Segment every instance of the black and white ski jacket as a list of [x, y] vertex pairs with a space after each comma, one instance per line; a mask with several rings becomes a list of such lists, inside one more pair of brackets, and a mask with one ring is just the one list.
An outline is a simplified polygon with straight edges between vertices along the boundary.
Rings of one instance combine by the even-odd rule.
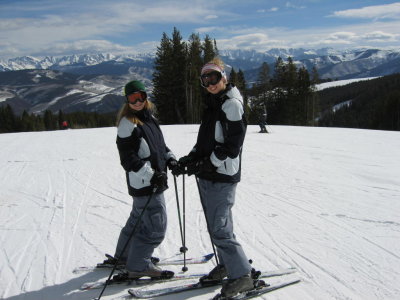
[[[171, 158], [176, 158], [167, 146], [166, 146], [162, 132], [158, 123], [148, 110], [145, 109], [137, 113], [137, 115], [144, 125], [139, 125], [135, 124], [123, 116], [118, 126], [118, 132], [116, 141], [120, 157], [121, 165], [125, 170], [129, 194], [132, 196], [145, 196], [152, 194], [152, 188], [150, 182], [155, 170], [160, 171], [167, 171], [167, 161]], [[169, 187], [164, 185], [155, 192], [160, 193]]]
[[247, 122], [245, 118], [243, 104], [243, 99], [238, 89], [230, 83], [224, 91], [216, 95], [208, 94], [206, 100], [206, 107], [202, 117], [196, 144], [192, 150], [191, 154], [200, 159], [208, 156], [213, 165], [217, 168], [215, 172], [199, 173], [197, 177], [217, 182], [227, 182], [234, 183], [240, 181], [241, 173], [241, 154], [247, 126]]

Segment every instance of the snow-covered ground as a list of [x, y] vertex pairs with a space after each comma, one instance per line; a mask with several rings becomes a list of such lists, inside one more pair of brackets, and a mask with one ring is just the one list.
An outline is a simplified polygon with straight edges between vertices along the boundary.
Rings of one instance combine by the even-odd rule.
[[[238, 186], [236, 204], [234, 208], [235, 232], [256, 269], [271, 270], [278, 268], [296, 267], [300, 278], [303, 282], [269, 294], [262, 299], [308, 300], [335, 299], [400, 299], [400, 132], [349, 129], [272, 126], [270, 134], [258, 134], [258, 126], [249, 126], [243, 153], [243, 180]], [[7, 134], [0, 134], [0, 298], [9, 300], [22, 299], [90, 299], [98, 296], [100, 290], [80, 291], [82, 283], [107, 277], [109, 270], [75, 274], [71, 271], [78, 266], [92, 265], [103, 260], [104, 253], [113, 253], [118, 234], [129, 213], [132, 201], [127, 192], [124, 172], [120, 164], [115, 142], [116, 128], [93, 129]], [[212, 252], [194, 179], [189, 176], [186, 180], [186, 208], [188, 257]], [[169, 221], [167, 237], [155, 254], [164, 258], [176, 255], [181, 244], [172, 176], [169, 174], [171, 187], [166, 193]], [[167, 143], [179, 157], [187, 153], [194, 144], [198, 125], [179, 126], [162, 126]], [[159, 299], [209, 299], [219, 290], [215, 287], [166, 297]], [[125, 286], [108, 287], [102, 299], [122, 298], [127, 295]], [[189, 266], [189, 273], [206, 272], [213, 267], [214, 261], [203, 265]], [[182, 186], [181, 177], [178, 177], [179, 191]], [[171, 268], [179, 273], [181, 266]]]

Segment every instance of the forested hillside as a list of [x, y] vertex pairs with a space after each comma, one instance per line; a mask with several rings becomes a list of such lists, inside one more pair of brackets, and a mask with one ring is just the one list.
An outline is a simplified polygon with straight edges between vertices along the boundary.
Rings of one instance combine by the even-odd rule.
[[318, 122], [319, 126], [361, 128], [370, 129], [393, 130], [400, 130], [400, 74], [395, 74], [371, 80], [357, 82], [345, 86], [329, 88], [318, 92], [321, 110], [321, 117]]

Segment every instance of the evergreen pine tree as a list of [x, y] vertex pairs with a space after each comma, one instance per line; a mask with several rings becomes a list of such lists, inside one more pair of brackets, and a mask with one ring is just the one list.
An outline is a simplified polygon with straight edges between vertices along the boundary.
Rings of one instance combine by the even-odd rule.
[[63, 113], [61, 109], [60, 109], [58, 113], [58, 129], [62, 129], [62, 125], [64, 121], [66, 121]]
[[197, 123], [200, 121], [202, 108], [201, 89], [199, 78], [200, 76], [200, 69], [203, 63], [202, 56], [202, 45], [201, 40], [198, 34], [193, 33], [189, 39], [188, 52], [188, 56], [187, 81], [188, 83], [186, 95], [187, 100], [186, 107], [187, 114], [186, 119], [189, 124]]
[[53, 114], [50, 110], [45, 110], [43, 118], [44, 122], [45, 129], [48, 130], [54, 130], [57, 128], [56, 125], [56, 119]]
[[202, 97], [204, 90], [200, 85], [199, 78], [202, 65], [215, 57], [218, 51], [215, 42], [207, 35], [202, 43], [198, 34], [192, 34], [187, 43], [183, 42], [180, 33], [175, 27], [171, 40], [164, 32], [161, 40], [160, 45], [157, 49], [156, 57], [154, 62], [153, 85], [154, 86], [153, 93], [157, 108], [160, 121], [164, 124], [181, 123], [194, 123], [200, 120], [202, 109]]
[[203, 46], [203, 64], [204, 64], [210, 61], [215, 57], [218, 55], [218, 51], [216, 47], [215, 41], [214, 39], [214, 43], [209, 36], [210, 35], [206, 35], [204, 39]]
[[271, 114], [274, 119], [274, 122], [278, 124], [286, 124], [285, 115], [285, 109], [287, 101], [286, 96], [287, 98], [287, 93], [285, 89], [286, 84], [285, 79], [286, 67], [284, 62], [282, 58], [278, 57], [275, 63], [274, 68], [274, 72], [272, 82], [272, 90], [270, 104], [270, 108], [273, 108], [273, 113]]
[[245, 78], [244, 73], [240, 68], [239, 71], [237, 73], [237, 87], [241, 93], [243, 97], [244, 105], [245, 115], [247, 119], [249, 118], [250, 110], [250, 108], [248, 102], [248, 95], [247, 91], [246, 82]]
[[160, 45], [157, 49], [154, 65], [153, 81], [154, 91], [153, 89], [154, 100], [157, 106], [158, 115], [161, 123], [168, 123], [168, 120], [172, 120], [173, 116], [173, 106], [169, 104], [172, 99], [172, 94], [170, 88], [170, 79], [172, 68], [170, 61], [172, 56], [172, 43], [170, 39], [164, 31], [160, 44]]
[[313, 85], [320, 83], [320, 80], [318, 71], [315, 65], [314, 67], [313, 65], [311, 77], [311, 81]]
[[312, 97], [311, 80], [307, 70], [304, 66], [299, 68], [298, 72], [297, 87], [298, 91], [297, 92], [297, 114], [298, 114], [295, 125], [301, 125], [305, 126], [310, 125], [312, 117]]
[[172, 68], [170, 76], [170, 87], [172, 94], [171, 105], [174, 109], [173, 119], [168, 121], [169, 124], [176, 123], [182, 124], [185, 123], [186, 115], [186, 84], [185, 80], [186, 76], [186, 70], [187, 66], [186, 61], [186, 44], [182, 41], [182, 37], [179, 31], [175, 27], [172, 36], [172, 58], [171, 60]]
[[6, 133], [7, 132], [15, 132], [19, 130], [16, 119], [12, 107], [8, 104], [5, 106], [1, 106], [0, 109], [0, 132]]
[[233, 85], [237, 86], [238, 84], [238, 80], [236, 70], [235, 72], [234, 68], [232, 68], [230, 73], [229, 76], [229, 83], [230, 81]]

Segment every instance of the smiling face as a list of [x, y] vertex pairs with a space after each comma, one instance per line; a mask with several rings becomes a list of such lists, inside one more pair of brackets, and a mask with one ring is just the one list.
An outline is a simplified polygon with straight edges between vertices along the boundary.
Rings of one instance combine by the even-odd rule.
[[146, 101], [146, 97], [140, 92], [135, 92], [137, 93], [133, 93], [127, 96], [127, 100], [130, 108], [136, 111], [138, 111], [142, 110], [145, 106]]
[[142, 110], [145, 106], [145, 102], [138, 102], [134, 104], [129, 103], [130, 108], [136, 111], [138, 111]]
[[212, 80], [217, 76], [213, 76], [216, 71], [212, 70], [208, 71], [207, 71], [201, 76], [206, 78], [210, 77], [212, 79], [208, 81], [208, 85], [206, 88], [209, 93], [213, 94], [217, 94], [221, 91], [225, 90], [226, 86], [226, 79], [220, 75], [218, 78], [220, 80]]

